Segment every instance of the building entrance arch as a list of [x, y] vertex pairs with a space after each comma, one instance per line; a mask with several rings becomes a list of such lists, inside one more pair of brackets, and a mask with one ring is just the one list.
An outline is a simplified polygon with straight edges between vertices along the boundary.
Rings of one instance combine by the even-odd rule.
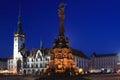
[[17, 73], [20, 73], [21, 71], [21, 60], [19, 60], [21, 59], [17, 60]]

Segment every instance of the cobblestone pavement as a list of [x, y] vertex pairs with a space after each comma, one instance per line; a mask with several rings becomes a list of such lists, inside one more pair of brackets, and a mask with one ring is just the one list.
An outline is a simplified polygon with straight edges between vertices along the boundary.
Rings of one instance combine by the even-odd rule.
[[2, 76], [0, 76], [0, 80], [35, 80], [36, 77], [32, 76], [17, 76], [19, 75], [15, 76], [11, 75], [13, 76], [9, 75], [5, 75], [7, 76], [4, 75]]
[[120, 75], [106, 75], [108, 76], [104, 75], [93, 75], [85, 77], [86, 79], [93, 80], [120, 80]]
[[86, 79], [93, 80], [120, 80], [120, 77], [90, 77]]
[[[79, 77], [77, 79], [77, 77], [73, 79], [73, 80], [120, 80], [120, 75], [115, 76], [117, 75], [106, 75], [108, 76], [104, 75], [91, 75], [89, 76], [84, 76], [84, 79]], [[41, 78], [38, 79], [38, 77], [32, 76], [12, 76], [6, 75], [8, 76], [0, 76], [0, 80], [45, 80], [47, 79], [39, 79]], [[59, 80], [72, 80], [72, 79], [67, 79], [69, 78], [65, 79], [67, 78], [64, 79], [63, 77], [62, 79]], [[49, 80], [51, 80], [50, 78]], [[55, 78], [54, 80], [56, 80]], [[52, 80], [53, 80], [53, 79], [52, 78]], [[58, 80], [58, 79], [57, 78], [57, 80]]]

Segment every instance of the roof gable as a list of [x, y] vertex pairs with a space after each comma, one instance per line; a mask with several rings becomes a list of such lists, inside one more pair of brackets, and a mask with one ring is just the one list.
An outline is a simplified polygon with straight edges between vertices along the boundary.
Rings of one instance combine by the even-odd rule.
[[39, 58], [38, 59], [40, 58], [42, 61], [43, 57], [41, 50], [38, 50], [36, 53], [35, 58]]

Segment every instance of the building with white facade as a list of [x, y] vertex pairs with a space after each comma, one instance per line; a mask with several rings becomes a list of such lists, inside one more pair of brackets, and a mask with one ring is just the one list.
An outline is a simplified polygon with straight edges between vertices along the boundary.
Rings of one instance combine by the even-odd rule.
[[13, 51], [13, 55], [11, 57], [8, 61], [8, 69], [10, 72], [17, 73], [21, 73], [22, 67], [22, 61], [23, 63], [21, 52], [20, 54], [19, 50], [25, 47], [25, 43], [24, 45], [25, 40], [25, 36], [22, 30], [21, 16], [20, 12], [19, 14], [18, 19], [18, 29], [16, 33], [15, 31], [14, 38]]
[[94, 71], [98, 72], [96, 71], [100, 72], [98, 71], [103, 72], [101, 71], [105, 72], [105, 69], [107, 73], [107, 71], [110, 72], [116, 72], [117, 71], [119, 67], [117, 66], [120, 66], [116, 63], [120, 62], [118, 60], [118, 54], [117, 53], [105, 54], [99, 54], [93, 53], [90, 59], [90, 70], [94, 72]]
[[89, 65], [89, 60], [87, 56], [81, 51], [80, 50], [72, 49], [74, 58], [75, 60], [76, 65], [80, 68], [84, 68], [82, 69], [86, 71], [89, 69], [88, 63]]
[[49, 54], [49, 51], [47, 49], [43, 49], [42, 46], [40, 49], [36, 49], [28, 51], [26, 50], [25, 43], [25, 36], [22, 30], [21, 16], [19, 13], [18, 20], [18, 28], [17, 33], [16, 31], [14, 35], [13, 50], [13, 55], [9, 58], [7, 62], [7, 66], [9, 73], [15, 73], [15, 74], [17, 73], [32, 74], [36, 72], [36, 71], [41, 72], [39, 71], [43, 71], [43, 69], [44, 69], [47, 62], [50, 58], [48, 54]]
[[46, 67], [46, 64], [47, 66], [49, 59], [50, 61], [50, 53], [48, 49], [43, 48], [41, 49], [34, 49], [29, 52], [26, 53], [23, 57], [23, 73], [26, 74], [34, 74], [32, 75], [37, 74], [41, 74]]
[[[15, 33], [14, 35], [13, 50], [13, 54], [9, 59], [7, 63], [9, 65], [7, 66], [10, 73], [31, 74], [39, 74], [43, 72], [50, 59], [50, 49], [52, 48], [42, 48], [42, 44], [41, 47], [37, 49], [33, 49], [28, 51], [27, 49], [26, 51], [25, 40], [25, 35], [22, 30], [21, 14], [19, 14], [18, 19], [18, 29]], [[88, 59], [85, 54], [80, 51], [73, 49], [72, 50], [72, 54], [75, 60], [75, 65], [76, 63], [77, 67], [83, 68], [84, 70], [88, 70]], [[66, 45], [68, 45], [68, 41], [67, 43], [68, 38], [66, 36]], [[64, 31], [63, 32], [65, 31], [61, 29], [63, 28], [61, 26], [60, 31], [60, 32]], [[64, 42], [65, 42], [63, 39], [63, 44], [64, 46]], [[62, 33], [59, 34], [63, 35]]]

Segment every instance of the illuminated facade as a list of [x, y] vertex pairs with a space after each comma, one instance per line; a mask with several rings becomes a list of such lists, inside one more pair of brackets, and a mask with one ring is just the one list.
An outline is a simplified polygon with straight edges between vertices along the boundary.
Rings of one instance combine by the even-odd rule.
[[80, 50], [72, 49], [72, 52], [74, 53], [72, 53], [75, 60], [76, 65], [80, 68], [83, 68], [84, 71], [88, 71], [89, 67], [88, 64], [89, 66], [89, 60], [87, 56], [81, 51]]
[[49, 59], [50, 59], [49, 55], [50, 53], [48, 49], [42, 48], [42, 44], [41, 42], [41, 47], [39, 49], [35, 49], [28, 51], [26, 50], [25, 43], [25, 35], [23, 34], [22, 27], [21, 19], [21, 15], [19, 15], [18, 18], [18, 29], [16, 33], [14, 35], [14, 40], [13, 55], [9, 58], [7, 62], [8, 66], [7, 67], [9, 71], [9, 73], [20, 74], [18, 73], [23, 74], [32, 74], [39, 73], [39, 74], [44, 70], [42, 69], [46, 68], [46, 64], [47, 64]]
[[117, 53], [107, 54], [99, 54], [93, 53], [90, 59], [90, 70], [95, 71], [96, 70], [97, 72], [97, 69], [99, 73], [100, 72], [104, 69], [109, 70], [112, 72], [116, 72], [119, 68], [119, 65], [117, 64], [118, 62], [118, 58], [119, 60], [118, 55]]
[[48, 49], [44, 48], [40, 49], [42, 48], [38, 49], [34, 49], [29, 52], [25, 52], [27, 53], [23, 56], [23, 74], [30, 74], [34, 75], [37, 74], [41, 74], [46, 67], [46, 64], [48, 64], [48, 62], [50, 59], [50, 53]]
[[14, 73], [21, 73], [22, 71], [22, 61], [23, 63], [22, 59], [22, 55], [20, 51], [21, 49], [25, 48], [25, 43], [24, 45], [25, 40], [25, 36], [23, 32], [22, 33], [22, 29], [21, 16], [19, 12], [18, 21], [18, 29], [16, 33], [14, 35], [14, 41], [13, 50], [13, 54], [12, 59], [11, 57], [8, 61], [8, 70]]
[[84, 68], [82, 69], [87, 70], [88, 68], [88, 58], [80, 51], [70, 48], [69, 43], [68, 37], [65, 36], [64, 33], [65, 32], [64, 27], [64, 17], [65, 19], [64, 10], [64, 4], [60, 4], [59, 7], [58, 16], [59, 14], [60, 23], [59, 30], [59, 34], [57, 39], [54, 39], [54, 44], [53, 48], [43, 48], [41, 47], [37, 49], [32, 49], [34, 50], [27, 51], [25, 45], [25, 36], [22, 30], [21, 15], [18, 16], [18, 29], [16, 33], [14, 35], [14, 43], [13, 52], [13, 56], [11, 56], [7, 63], [8, 64], [8, 68], [9, 72], [14, 73], [32, 74], [36, 74], [37, 73], [39, 74], [43, 72], [45, 68], [46, 71], [55, 69], [55, 72], [66, 72], [64, 71], [68, 70], [72, 73], [70, 74], [74, 74], [78, 72], [78, 68]]

